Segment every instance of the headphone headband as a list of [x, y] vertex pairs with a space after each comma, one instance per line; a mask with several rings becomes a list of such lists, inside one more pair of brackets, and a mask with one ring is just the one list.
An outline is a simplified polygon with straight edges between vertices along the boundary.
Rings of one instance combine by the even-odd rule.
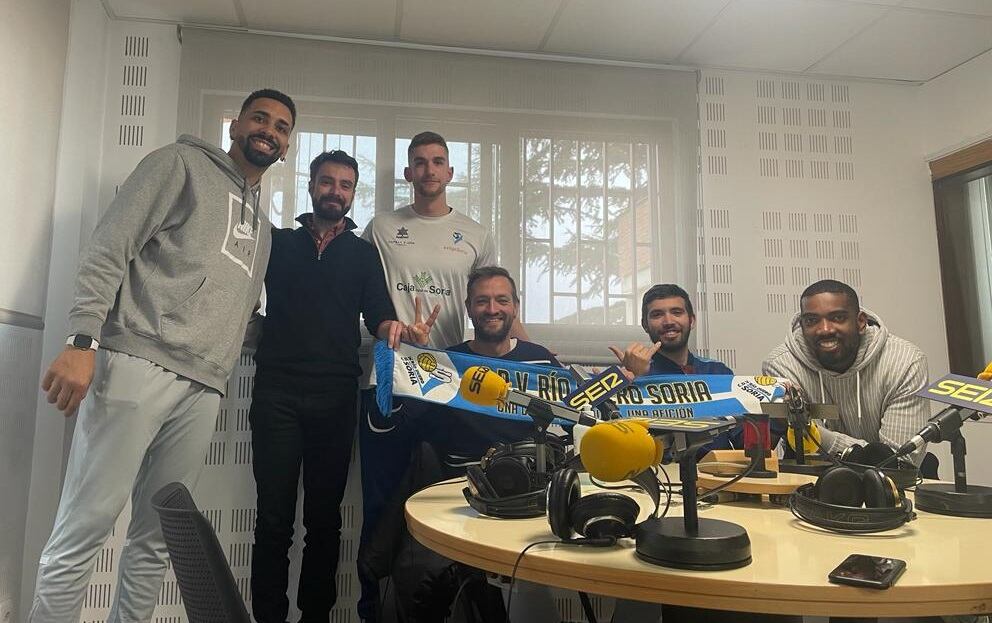
[[510, 519], [523, 518], [533, 518], [543, 515], [546, 511], [546, 498], [544, 489], [522, 494], [497, 498], [485, 497], [478, 495], [474, 495], [469, 487], [464, 487], [463, 495], [471, 507], [481, 514], [493, 517]]
[[810, 524], [834, 531], [854, 534], [880, 532], [896, 528], [915, 518], [912, 504], [906, 497], [901, 497], [899, 506], [871, 508], [844, 506], [826, 503], [817, 499], [813, 483], [800, 486], [789, 498], [789, 507], [796, 517]]

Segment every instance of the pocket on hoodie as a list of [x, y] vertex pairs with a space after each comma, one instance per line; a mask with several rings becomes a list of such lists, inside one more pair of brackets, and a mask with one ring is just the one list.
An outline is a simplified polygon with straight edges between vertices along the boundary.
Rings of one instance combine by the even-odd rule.
[[163, 342], [169, 347], [183, 350], [215, 365], [224, 366], [227, 356], [231, 351], [230, 345], [240, 323], [242, 314], [233, 307], [231, 294], [211, 278], [205, 277], [195, 291], [178, 306], [160, 317], [160, 332]]

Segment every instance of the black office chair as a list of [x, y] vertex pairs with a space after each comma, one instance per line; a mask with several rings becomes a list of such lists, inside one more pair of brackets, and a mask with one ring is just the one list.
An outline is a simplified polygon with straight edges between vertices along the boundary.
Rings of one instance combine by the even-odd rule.
[[152, 497], [152, 505], [159, 514], [164, 537], [188, 617], [190, 623], [251, 623], [250, 618], [216, 534], [210, 524], [197, 508], [188, 489], [181, 483], [176, 482], [165, 486]]

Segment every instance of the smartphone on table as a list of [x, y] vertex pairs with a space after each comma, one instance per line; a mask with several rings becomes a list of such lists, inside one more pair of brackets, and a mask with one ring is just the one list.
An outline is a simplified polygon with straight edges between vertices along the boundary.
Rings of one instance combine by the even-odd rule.
[[879, 589], [887, 589], [899, 578], [906, 568], [906, 562], [898, 559], [860, 554], [851, 554], [841, 563], [829, 573], [828, 580], [832, 583]]

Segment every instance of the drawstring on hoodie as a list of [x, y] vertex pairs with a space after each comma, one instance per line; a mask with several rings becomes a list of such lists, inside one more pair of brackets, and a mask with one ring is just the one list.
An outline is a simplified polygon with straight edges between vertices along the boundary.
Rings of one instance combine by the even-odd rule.
[[254, 201], [254, 206], [252, 224], [252, 233], [258, 230], [259, 219], [258, 212], [259, 214], [260, 193], [259, 189], [249, 189], [247, 178], [244, 178], [241, 190], [241, 208], [240, 223], [245, 223], [245, 208], [249, 193]]
[[856, 396], [858, 419], [859, 423], [859, 427], [861, 426], [862, 414], [862, 405], [860, 397], [860, 367], [856, 371]]
[[[862, 404], [860, 395], [861, 391], [860, 374], [860, 367], [856, 371], [856, 398], [859, 427], [861, 426], [862, 418]], [[820, 388], [820, 399], [821, 403], [826, 403], [824, 379], [822, 371], [817, 370]]]

